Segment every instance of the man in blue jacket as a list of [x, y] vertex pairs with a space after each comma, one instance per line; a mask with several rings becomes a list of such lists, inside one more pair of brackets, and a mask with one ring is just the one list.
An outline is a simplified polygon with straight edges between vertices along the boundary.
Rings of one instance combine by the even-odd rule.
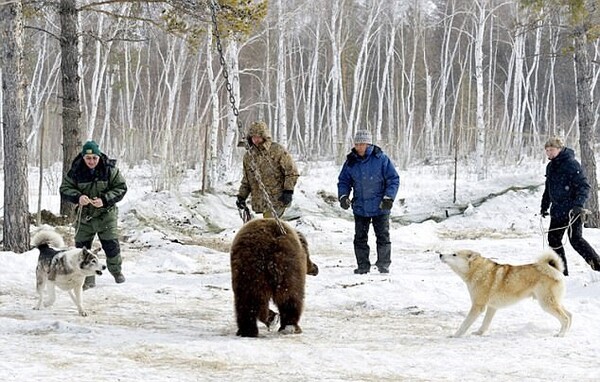
[[546, 168], [546, 178], [544, 191], [541, 204], [541, 217], [547, 217], [549, 208], [551, 217], [548, 235], [548, 244], [562, 258], [564, 265], [564, 274], [568, 275], [566, 256], [562, 241], [565, 231], [567, 231], [569, 240], [572, 246], [594, 270], [600, 271], [600, 259], [597, 253], [582, 236], [583, 229], [584, 205], [589, 196], [590, 186], [580, 164], [574, 157], [574, 150], [565, 147], [561, 139], [555, 137], [549, 139], [545, 144], [545, 150], [547, 157], [550, 161]]
[[[372, 134], [366, 130], [358, 130], [354, 138], [354, 147], [348, 155], [338, 178], [338, 199], [342, 208], [347, 209], [352, 206], [355, 221], [354, 250], [358, 267], [354, 270], [354, 274], [365, 274], [370, 271], [371, 265], [369, 258], [370, 249], [368, 243], [369, 225], [372, 223], [376, 237], [377, 253], [377, 260], [376, 265], [380, 273], [388, 273], [391, 262], [391, 244], [389, 230], [389, 215], [399, 187], [399, 176], [392, 162], [380, 147], [372, 144]], [[353, 193], [351, 200], [349, 195]]]

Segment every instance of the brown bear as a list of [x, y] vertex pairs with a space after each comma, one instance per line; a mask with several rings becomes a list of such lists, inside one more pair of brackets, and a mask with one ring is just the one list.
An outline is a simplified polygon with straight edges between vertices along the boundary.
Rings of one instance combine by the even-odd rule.
[[306, 237], [286, 223], [272, 218], [251, 220], [243, 226], [234, 238], [230, 253], [232, 285], [238, 330], [236, 334], [243, 337], [258, 337], [257, 319], [269, 327], [278, 315], [268, 308], [271, 298], [278, 309], [280, 317], [280, 332], [302, 333], [298, 324], [303, 308], [306, 274], [318, 275], [318, 267], [310, 261]]

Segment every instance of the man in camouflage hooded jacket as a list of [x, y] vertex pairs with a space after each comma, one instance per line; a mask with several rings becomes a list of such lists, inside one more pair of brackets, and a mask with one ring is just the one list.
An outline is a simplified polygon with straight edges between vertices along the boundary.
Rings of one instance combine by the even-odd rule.
[[[252, 209], [257, 213], [262, 213], [264, 218], [274, 217], [273, 212], [278, 217], [282, 216], [286, 208], [291, 204], [293, 193], [299, 174], [296, 166], [291, 156], [284, 147], [272, 140], [266, 124], [260, 120], [251, 124], [247, 136], [249, 147], [243, 158], [243, 177], [238, 192], [236, 206], [243, 210], [246, 206], [246, 200], [251, 193], [251, 201]], [[265, 196], [260, 184], [263, 183], [268, 199]]]
[[[121, 271], [121, 258], [117, 227], [118, 211], [116, 203], [122, 200], [127, 191], [126, 182], [116, 166], [116, 160], [109, 159], [107, 155], [101, 152], [95, 141], [88, 141], [84, 145], [80, 154], [73, 160], [71, 168], [64, 177], [60, 189], [60, 194], [65, 200], [78, 205], [78, 213], [77, 230], [75, 236], [76, 247], [90, 249], [94, 238], [97, 233], [107, 259], [107, 267], [117, 283], [122, 283], [126, 280]], [[84, 290], [95, 286], [95, 276], [90, 276], [85, 279]]]

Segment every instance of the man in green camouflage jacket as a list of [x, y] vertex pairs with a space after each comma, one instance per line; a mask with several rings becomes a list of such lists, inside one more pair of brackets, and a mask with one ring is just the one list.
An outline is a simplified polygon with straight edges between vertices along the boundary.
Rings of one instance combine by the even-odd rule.
[[[73, 160], [71, 168], [62, 181], [60, 188], [60, 195], [67, 201], [78, 204], [78, 220], [76, 224], [75, 245], [79, 248], [91, 248], [92, 242], [97, 233], [107, 259], [107, 267], [117, 283], [123, 283], [125, 279], [121, 267], [122, 261], [117, 228], [118, 210], [116, 203], [122, 200], [127, 191], [126, 182], [116, 166], [116, 160], [109, 159], [107, 155], [101, 152], [96, 142], [88, 141], [84, 145], [80, 154]], [[84, 285], [84, 290], [95, 286], [95, 276], [86, 277]]]
[[[240, 209], [246, 208], [246, 200], [251, 193], [251, 201], [252, 209], [257, 213], [263, 214], [264, 218], [274, 217], [273, 212], [278, 217], [282, 216], [285, 210], [291, 203], [294, 190], [299, 175], [296, 165], [291, 156], [284, 147], [277, 143], [273, 142], [265, 122], [258, 121], [251, 124], [247, 136], [249, 147], [243, 158], [243, 177], [238, 192], [236, 205]], [[260, 182], [264, 185], [268, 200], [261, 189]], [[257, 178], [255, 171], [259, 171], [260, 183]]]

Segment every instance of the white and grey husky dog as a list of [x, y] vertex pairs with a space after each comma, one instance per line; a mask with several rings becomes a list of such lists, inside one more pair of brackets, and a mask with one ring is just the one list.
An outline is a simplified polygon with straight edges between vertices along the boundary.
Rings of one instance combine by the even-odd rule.
[[[55, 286], [67, 291], [75, 304], [81, 316], [87, 316], [87, 312], [83, 309], [82, 292], [82, 287], [86, 277], [94, 275], [101, 275], [106, 266], [101, 264], [97, 255], [101, 248], [91, 251], [85, 248], [77, 248], [69, 249], [65, 248], [63, 238], [55, 231], [48, 229], [42, 229], [35, 234], [32, 239], [32, 246], [38, 248], [40, 252], [36, 269], [36, 287], [39, 298], [37, 304], [34, 309], [39, 310], [42, 306], [49, 307], [56, 301]], [[48, 297], [44, 304], [44, 292], [47, 288]]]

